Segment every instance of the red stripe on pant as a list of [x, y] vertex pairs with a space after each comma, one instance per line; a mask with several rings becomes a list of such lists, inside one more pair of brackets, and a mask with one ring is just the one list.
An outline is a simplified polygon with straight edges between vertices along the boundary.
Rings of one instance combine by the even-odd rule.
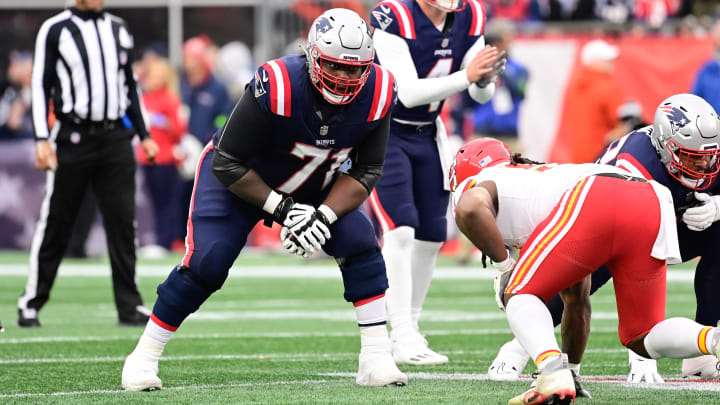
[[605, 264], [613, 277], [618, 310], [620, 339], [624, 345], [645, 334], [665, 317], [666, 263], [650, 256], [660, 226], [660, 205], [651, 184], [598, 176], [594, 176], [577, 218], [568, 231], [555, 245], [548, 244], [544, 252], [532, 252], [527, 250], [553, 218], [560, 206], [556, 206], [552, 213], [538, 225], [521, 252], [521, 258], [530, 254], [547, 255], [544, 259], [536, 261], [523, 281], [525, 285], [513, 292], [519, 294], [533, 294], [546, 301], [564, 289], [578, 282]]

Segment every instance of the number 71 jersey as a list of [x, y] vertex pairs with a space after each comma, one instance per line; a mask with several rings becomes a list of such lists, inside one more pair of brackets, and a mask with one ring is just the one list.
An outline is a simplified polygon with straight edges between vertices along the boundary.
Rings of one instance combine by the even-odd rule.
[[[400, 37], [406, 41], [410, 55], [419, 79], [442, 77], [460, 70], [465, 54], [477, 41], [483, 33], [486, 17], [483, 9], [478, 0], [465, 0], [465, 7], [462, 11], [454, 12], [446, 18], [446, 25], [452, 18], [452, 25], [449, 30], [441, 32], [424, 13], [415, 0], [383, 0], [372, 10], [371, 25], [375, 28]], [[408, 109], [401, 102], [393, 112], [393, 118], [411, 121], [424, 122], [433, 121], [441, 111], [444, 100]], [[384, 63], [380, 58], [379, 63]]]
[[364, 143], [367, 136], [381, 125], [382, 119], [387, 116], [396, 100], [395, 82], [391, 73], [378, 65], [371, 65], [368, 79], [362, 90], [352, 102], [342, 106], [337, 106], [334, 114], [324, 120], [316, 110], [316, 105], [323, 102], [310, 81], [305, 55], [293, 55], [270, 61], [260, 66], [246, 91], [253, 93], [257, 102], [269, 121], [267, 134], [247, 134], [260, 139], [262, 144], [257, 155], [249, 162], [249, 166], [255, 170], [269, 186], [279, 192], [294, 196], [297, 202], [317, 199], [321, 191], [326, 190], [336, 177], [336, 172], [347, 159], [352, 157], [353, 149]]

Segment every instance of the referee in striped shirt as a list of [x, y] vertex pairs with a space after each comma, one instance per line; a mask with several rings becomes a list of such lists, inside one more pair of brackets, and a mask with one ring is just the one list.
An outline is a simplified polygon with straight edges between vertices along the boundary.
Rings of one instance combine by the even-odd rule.
[[[71, 230], [84, 194], [89, 187], [95, 194], [104, 222], [111, 265], [114, 296], [121, 326], [143, 326], [150, 312], [144, 307], [136, 282], [135, 227], [135, 163], [131, 139], [137, 133], [150, 160], [157, 154], [158, 147], [149, 135], [143, 118], [137, 86], [132, 70], [133, 38], [123, 20], [102, 10], [103, 0], [75, 0], [75, 7], [69, 8], [45, 21], [37, 34], [32, 79], [32, 111], [36, 140], [36, 167], [47, 172], [46, 191], [31, 247], [28, 278], [24, 293], [18, 300], [19, 327], [39, 327], [38, 312], [48, 300], [58, 267], [68, 245]], [[50, 130], [47, 123], [51, 106], [56, 119]]]

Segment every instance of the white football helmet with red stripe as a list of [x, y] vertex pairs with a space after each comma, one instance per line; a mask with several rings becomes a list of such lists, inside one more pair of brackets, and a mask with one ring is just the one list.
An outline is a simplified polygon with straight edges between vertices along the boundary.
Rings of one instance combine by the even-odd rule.
[[[697, 190], [707, 189], [717, 177], [720, 170], [720, 121], [713, 107], [700, 97], [690, 94], [678, 94], [670, 97], [661, 102], [655, 113], [651, 138], [652, 143], [669, 173], [688, 187]], [[705, 159], [707, 168], [701, 168], [691, 162]]]
[[346, 104], [352, 101], [362, 89], [367, 80], [374, 57], [373, 41], [366, 23], [357, 13], [347, 9], [335, 8], [326, 11], [313, 22], [308, 35], [307, 45], [305, 49], [310, 77], [313, 84], [322, 94], [327, 101], [334, 104]]
[[454, 12], [464, 10], [466, 1], [462, 0], [422, 0], [424, 1], [432, 6], [440, 9], [447, 12]]

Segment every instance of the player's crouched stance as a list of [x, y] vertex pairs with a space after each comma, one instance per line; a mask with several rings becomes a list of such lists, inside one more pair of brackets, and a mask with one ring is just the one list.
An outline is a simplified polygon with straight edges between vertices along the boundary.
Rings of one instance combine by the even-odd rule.
[[[511, 399], [509, 405], [571, 403], [576, 396], [575, 382], [565, 354], [561, 352], [554, 334], [552, 318], [545, 302], [562, 291], [569, 297], [589, 297], [589, 275], [605, 264], [613, 276], [617, 304], [620, 340], [625, 346], [646, 358], [685, 358], [705, 354], [720, 357], [720, 333], [717, 328], [708, 327], [686, 318], [664, 319], [667, 263], [678, 263], [680, 258], [672, 197], [669, 190], [658, 183], [628, 174], [619, 168], [593, 164], [571, 165], [540, 165], [513, 154], [500, 141], [484, 138], [472, 142], [459, 149], [452, 171], [451, 187], [456, 188], [456, 218], [459, 228], [471, 241], [494, 261], [499, 272], [510, 277], [500, 277], [496, 287], [497, 300], [505, 306], [508, 322], [517, 339], [535, 362], [541, 374], [528, 391]], [[507, 253], [505, 241], [522, 247], [517, 262]], [[589, 317], [581, 323], [589, 330]], [[570, 327], [563, 317], [563, 329]], [[577, 355], [582, 355], [584, 344]]]
[[[354, 305], [360, 329], [361, 345], [356, 383], [369, 386], [406, 385], [409, 379], [396, 367], [391, 354], [391, 344], [386, 327], [385, 292], [388, 286], [384, 263], [370, 219], [358, 208], [368, 196], [382, 172], [389, 131], [390, 107], [396, 100], [395, 80], [387, 70], [373, 63], [374, 49], [367, 25], [356, 13], [344, 9], [332, 9], [317, 18], [310, 29], [305, 55], [296, 55], [270, 61], [261, 66], [224, 127], [205, 148], [199, 162], [191, 204], [185, 257], [158, 288], [158, 297], [150, 320], [134, 351], [126, 359], [122, 374], [122, 387], [131, 391], [161, 389], [162, 383], [158, 376], [158, 362], [165, 346], [181, 323], [223, 284], [251, 229], [259, 221], [282, 223], [283, 246], [289, 251], [306, 257], [320, 248], [337, 259], [343, 278], [345, 299]], [[336, 171], [349, 158], [352, 162], [351, 170], [342, 174]]]

